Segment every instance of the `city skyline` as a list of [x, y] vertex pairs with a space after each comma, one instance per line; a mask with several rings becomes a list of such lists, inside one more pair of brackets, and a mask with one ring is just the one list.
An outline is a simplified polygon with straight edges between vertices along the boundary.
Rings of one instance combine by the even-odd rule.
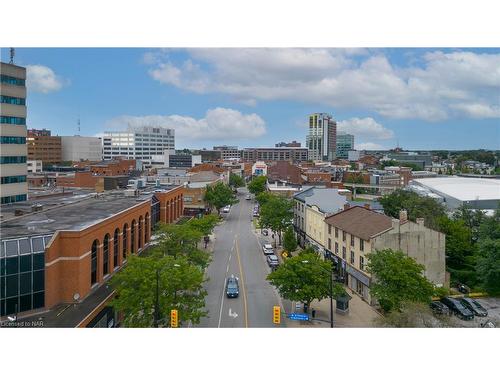
[[[495, 97], [500, 84], [495, 68], [500, 60], [499, 49], [215, 49], [63, 49], [21, 48], [16, 50], [15, 64], [27, 66], [28, 106], [27, 128], [46, 128], [59, 135], [101, 135], [108, 130], [123, 130], [128, 125], [156, 125], [173, 128], [176, 132], [176, 148], [210, 148], [218, 144], [232, 144], [244, 147], [271, 146], [278, 142], [296, 140], [305, 144], [309, 114], [317, 112], [331, 113], [338, 124], [338, 131], [345, 131], [355, 136], [357, 149], [390, 149], [398, 145], [406, 149], [498, 149], [500, 108]], [[2, 50], [2, 61], [8, 61], [8, 48]], [[78, 134], [78, 119], [81, 130]]]

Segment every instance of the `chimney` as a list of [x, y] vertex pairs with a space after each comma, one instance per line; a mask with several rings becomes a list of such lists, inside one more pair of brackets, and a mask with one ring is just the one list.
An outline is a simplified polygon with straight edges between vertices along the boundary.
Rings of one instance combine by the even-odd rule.
[[346, 210], [350, 208], [350, 204], [347, 202], [345, 203], [344, 204], [344, 210]]
[[399, 215], [399, 220], [401, 224], [407, 221], [408, 221], [407, 212], [406, 210], [400, 210]]
[[424, 222], [425, 222], [424, 218], [416, 218], [416, 223], [420, 226], [424, 226]]

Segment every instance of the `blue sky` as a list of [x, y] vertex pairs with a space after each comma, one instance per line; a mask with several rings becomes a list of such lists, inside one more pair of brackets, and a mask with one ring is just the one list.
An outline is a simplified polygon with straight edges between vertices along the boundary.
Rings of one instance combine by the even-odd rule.
[[[305, 140], [308, 113], [329, 112], [339, 122], [339, 129], [354, 133], [356, 148], [390, 148], [398, 144], [407, 149], [500, 149], [500, 49], [329, 49], [114, 49], [18, 48], [15, 63], [28, 67], [28, 127], [51, 129], [54, 134], [67, 135], [77, 134], [77, 118], [81, 118], [81, 135], [95, 135], [109, 129], [151, 124], [176, 128], [176, 148], [211, 147], [218, 144], [233, 144], [241, 147], [274, 145], [278, 141]], [[1, 61], [8, 61], [8, 49], [1, 49]]]

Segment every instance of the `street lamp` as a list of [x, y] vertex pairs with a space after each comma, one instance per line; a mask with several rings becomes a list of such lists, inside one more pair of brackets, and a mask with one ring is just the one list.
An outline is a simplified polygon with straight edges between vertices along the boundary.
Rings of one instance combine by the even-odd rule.
[[[159, 296], [159, 279], [161, 268], [160, 268], [156, 270], [156, 296], [155, 301], [154, 322], [154, 327], [158, 329], [158, 323], [160, 319], [160, 315]], [[180, 267], [180, 265], [179, 264], [175, 264], [172, 266], [176, 267]]]
[[[334, 275], [333, 270], [333, 266], [330, 273], [329, 272], [330, 285], [329, 287], [330, 291], [329, 295], [330, 299], [330, 328], [332, 328], [334, 327], [333, 308], [333, 279]], [[305, 264], [308, 263], [310, 262], [308, 260], [304, 260], [301, 262]], [[327, 271], [323, 269], [322, 269], [325, 273]]]

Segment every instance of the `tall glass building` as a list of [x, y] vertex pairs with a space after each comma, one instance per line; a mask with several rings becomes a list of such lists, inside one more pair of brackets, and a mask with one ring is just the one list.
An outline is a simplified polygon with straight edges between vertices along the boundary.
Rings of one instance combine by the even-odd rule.
[[354, 148], [354, 135], [348, 134], [344, 132], [338, 132], [337, 135], [336, 144], [337, 148], [336, 152], [337, 158], [346, 159], [348, 158], [348, 151], [353, 150]]
[[0, 124], [0, 137], [1, 141], [0, 150], [0, 171], [1, 179], [0, 190], [1, 204], [23, 201], [27, 201], [27, 152], [26, 139], [27, 135], [26, 118], [27, 113], [26, 106], [26, 68], [12, 64], [0, 63], [0, 113], [1, 117]]
[[309, 131], [306, 140], [310, 160], [317, 160], [330, 161], [336, 159], [336, 143], [337, 123], [330, 114], [324, 113], [314, 113], [309, 116]]

